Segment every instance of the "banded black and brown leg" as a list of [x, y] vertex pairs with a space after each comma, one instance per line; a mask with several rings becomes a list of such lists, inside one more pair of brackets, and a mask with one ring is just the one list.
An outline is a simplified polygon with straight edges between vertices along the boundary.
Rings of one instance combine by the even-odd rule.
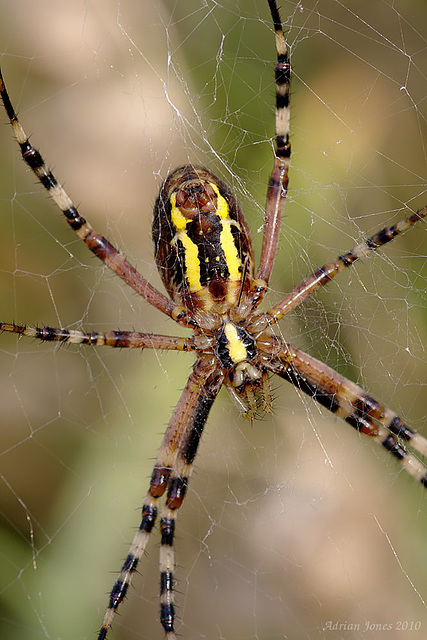
[[262, 331], [279, 321], [283, 316], [303, 302], [307, 298], [319, 289], [326, 285], [338, 275], [344, 269], [350, 267], [359, 259], [369, 256], [371, 252], [378, 249], [406, 231], [427, 216], [427, 206], [412, 215], [390, 227], [384, 228], [355, 247], [347, 253], [324, 265], [308, 276], [276, 305], [265, 313], [256, 315], [249, 324], [252, 331]]
[[175, 640], [174, 624], [175, 616], [174, 591], [174, 577], [173, 573], [175, 564], [174, 551], [174, 535], [177, 512], [184, 500], [198, 447], [209, 411], [222, 383], [222, 376], [213, 381], [214, 387], [209, 389], [209, 394], [200, 395], [197, 404], [193, 411], [193, 416], [191, 424], [181, 441], [169, 483], [165, 507], [161, 515], [160, 527], [161, 533], [160, 562], [160, 618], [168, 640]]
[[48, 169], [42, 156], [38, 150], [32, 146], [16, 114], [8, 93], [0, 69], [0, 94], [16, 139], [20, 147], [23, 159], [47, 191], [54, 202], [62, 212], [71, 228], [93, 253], [109, 268], [150, 304], [164, 313], [183, 326], [194, 327], [196, 323], [187, 310], [162, 294], [150, 284], [106, 238], [94, 230], [88, 222], [80, 214], [70, 198], [52, 172]]
[[43, 341], [56, 342], [63, 344], [81, 344], [93, 346], [107, 346], [115, 348], [157, 349], [164, 350], [193, 351], [201, 347], [196, 344], [197, 340], [194, 336], [187, 338], [130, 331], [122, 331], [116, 330], [108, 332], [88, 332], [63, 328], [54, 328], [49, 326], [35, 327], [0, 322], [0, 332], [5, 331]]
[[312, 356], [278, 339], [272, 339], [271, 346], [275, 354], [267, 367], [311, 397], [317, 402], [345, 421], [358, 431], [378, 442], [397, 459], [406, 471], [427, 488], [427, 468], [416, 456], [408, 451], [409, 447], [423, 456], [427, 456], [427, 439], [405, 424], [397, 414], [367, 394], [362, 388]]
[[134, 538], [118, 578], [111, 591], [108, 607], [97, 640], [104, 640], [112, 623], [114, 615], [125, 596], [140, 559], [143, 555], [158, 514], [158, 502], [167, 490], [166, 505], [161, 517], [160, 584], [160, 597], [161, 621], [168, 640], [175, 640], [174, 622], [175, 618], [173, 592], [173, 579], [174, 560], [173, 545], [176, 513], [183, 501], [200, 438], [210, 410], [223, 381], [223, 376], [213, 358], [208, 357], [197, 361], [172, 415], [156, 460], [148, 492], [143, 504], [141, 525]]
[[260, 261], [252, 289], [252, 309], [256, 308], [265, 296], [275, 260], [280, 232], [283, 210], [288, 184], [288, 178], [291, 149], [289, 138], [290, 110], [290, 92], [291, 70], [290, 61], [279, 12], [275, 0], [268, 0], [274, 27], [277, 57], [277, 61], [275, 69], [276, 97], [275, 142], [275, 159], [274, 166], [269, 178], [265, 214], [263, 241]]

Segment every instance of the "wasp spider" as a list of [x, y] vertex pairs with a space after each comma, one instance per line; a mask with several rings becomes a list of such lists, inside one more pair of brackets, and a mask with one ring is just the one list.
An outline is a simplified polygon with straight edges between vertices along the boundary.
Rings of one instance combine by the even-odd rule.
[[263, 241], [259, 266], [255, 269], [252, 242], [247, 224], [235, 196], [226, 184], [204, 167], [188, 165], [176, 169], [164, 181], [155, 205], [152, 233], [155, 257], [168, 297], [156, 290], [107, 239], [93, 229], [80, 214], [39, 153], [32, 145], [18, 120], [1, 75], [0, 90], [6, 111], [24, 159], [62, 212], [71, 228], [95, 255], [147, 302], [193, 333], [191, 337], [177, 337], [129, 331], [95, 332], [72, 331], [62, 328], [21, 326], [1, 322], [0, 329], [46, 341], [140, 349], [147, 348], [195, 352], [196, 361], [167, 428], [153, 470], [147, 495], [143, 503], [141, 522], [111, 593], [97, 640], [106, 638], [117, 610], [127, 592], [157, 519], [160, 500], [164, 502], [160, 517], [160, 619], [168, 640], [175, 639], [174, 582], [174, 538], [176, 517], [184, 499], [201, 436], [212, 405], [221, 387], [225, 385], [245, 416], [252, 421], [260, 411], [271, 412], [270, 374], [276, 374], [294, 385], [356, 429], [384, 447], [418, 481], [427, 487], [427, 469], [408, 448], [427, 456], [427, 440], [408, 426], [390, 409], [322, 362], [287, 343], [271, 330], [281, 318], [359, 259], [391, 241], [427, 215], [426, 207], [393, 226], [384, 228], [352, 249], [316, 270], [266, 312], [259, 312], [258, 307], [266, 296], [276, 254], [287, 187], [291, 149], [289, 139], [291, 66], [276, 0], [268, 0], [275, 33], [277, 60], [275, 68], [276, 110], [274, 165], [268, 181]]

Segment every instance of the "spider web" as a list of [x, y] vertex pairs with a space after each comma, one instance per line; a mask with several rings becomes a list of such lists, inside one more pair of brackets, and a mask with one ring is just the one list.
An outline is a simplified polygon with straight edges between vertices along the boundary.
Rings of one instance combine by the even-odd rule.
[[[187, 498], [177, 521], [177, 629], [183, 638], [277, 640], [283, 638], [422, 638], [427, 626], [425, 540], [427, 507], [424, 492], [390, 457], [286, 384], [274, 380], [275, 414], [252, 425], [241, 419], [225, 394], [221, 394], [210, 417]], [[170, 170], [189, 161], [209, 166], [237, 189], [259, 251], [266, 183], [272, 162], [274, 40], [266, 3], [259, 1], [118, 2], [22, 1], [2, 4], [0, 64], [23, 125], [89, 221], [120, 247], [154, 285], [161, 287], [153, 262], [150, 235], [152, 207], [161, 181]], [[1, 392], [1, 599], [0, 636], [10, 639], [92, 639], [102, 618], [111, 586], [139, 520], [139, 509], [163, 431], [193, 361], [188, 354], [57, 348], [2, 334], [0, 344]], [[363, 237], [425, 205], [427, 56], [424, 3], [315, 0], [281, 1], [281, 9], [293, 55], [291, 187], [269, 301], [275, 301], [316, 267], [360, 242]], [[284, 338], [324, 360], [398, 412], [410, 425], [426, 434], [427, 261], [425, 224], [420, 226], [377, 255], [344, 274], [280, 325]], [[178, 330], [112, 278], [71, 233], [31, 174], [26, 172], [8, 126], [0, 127], [0, 190], [2, 222], [0, 261], [1, 320], [101, 330], [115, 328], [174, 333]], [[146, 558], [111, 633], [111, 639], [163, 638], [158, 619], [158, 532], [154, 532]]]

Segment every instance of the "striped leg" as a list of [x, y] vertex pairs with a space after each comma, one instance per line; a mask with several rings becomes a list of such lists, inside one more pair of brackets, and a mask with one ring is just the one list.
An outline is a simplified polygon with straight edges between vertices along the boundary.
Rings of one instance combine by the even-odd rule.
[[369, 436], [381, 444], [399, 461], [406, 471], [427, 488], [427, 470], [417, 457], [408, 451], [405, 444], [423, 456], [427, 456], [427, 440], [404, 423], [394, 412], [366, 394], [362, 388], [344, 377], [323, 363], [309, 355], [277, 339], [276, 346], [276, 356], [267, 367], [334, 413], [360, 432]]
[[427, 206], [407, 218], [390, 227], [384, 228], [345, 254], [333, 261], [324, 265], [308, 276], [281, 301], [266, 313], [256, 316], [251, 325], [253, 329], [262, 330], [275, 323], [290, 311], [300, 304], [309, 296], [323, 286], [327, 284], [344, 269], [353, 265], [356, 261], [369, 255], [371, 251], [375, 251], [409, 229], [415, 224], [427, 216]]
[[274, 26], [276, 38], [277, 61], [275, 69], [276, 93], [276, 115], [275, 164], [269, 179], [266, 207], [262, 251], [258, 269], [253, 287], [254, 297], [252, 303], [254, 309], [259, 304], [265, 295], [275, 260], [282, 218], [283, 209], [287, 190], [289, 165], [291, 150], [289, 138], [290, 107], [289, 103], [290, 93], [291, 67], [280, 16], [275, 0], [269, 0], [269, 5]]
[[157, 518], [158, 502], [168, 488], [165, 508], [161, 517], [161, 551], [160, 560], [161, 582], [161, 621], [166, 633], [167, 640], [174, 640], [173, 568], [174, 564], [173, 543], [176, 511], [181, 505], [184, 498], [189, 476], [203, 428], [214, 400], [222, 384], [223, 377], [214, 366], [216, 366], [210, 359], [197, 361], [172, 415], [156, 460], [148, 493], [143, 503], [141, 524], [135, 536], [118, 578], [111, 591], [108, 607], [97, 640], [104, 640], [112, 623], [115, 612], [125, 597], [137, 566], [144, 553], [151, 532]]
[[107, 239], [93, 229], [87, 221], [81, 216], [68, 195], [52, 173], [47, 167], [39, 151], [33, 147], [19, 121], [9, 97], [2, 75], [0, 70], [0, 94], [16, 139], [20, 147], [23, 160], [34, 173], [65, 217], [69, 225], [88, 247], [102, 262], [122, 279], [137, 293], [153, 306], [184, 326], [195, 326], [195, 321], [184, 308], [176, 304], [153, 287], [126, 259]]
[[63, 328], [43, 327], [33, 327], [0, 322], [0, 331], [15, 333], [43, 341], [58, 342], [65, 344], [83, 344], [93, 346], [108, 346], [116, 348], [137, 348], [141, 349], [148, 348], [164, 350], [190, 351], [195, 350], [194, 338], [187, 338], [136, 332], [121, 331], [117, 330], [104, 333], [100, 332], [88, 332], [77, 330], [71, 330]]
[[169, 484], [165, 507], [162, 513], [160, 525], [161, 533], [160, 562], [160, 618], [168, 640], [175, 640], [174, 623], [175, 616], [174, 605], [174, 581], [173, 572], [175, 563], [174, 556], [174, 541], [175, 523], [178, 510], [181, 506], [185, 496], [195, 457], [206, 420], [211, 407], [219, 388], [215, 388], [214, 395], [200, 395], [193, 412], [193, 421], [181, 442]]

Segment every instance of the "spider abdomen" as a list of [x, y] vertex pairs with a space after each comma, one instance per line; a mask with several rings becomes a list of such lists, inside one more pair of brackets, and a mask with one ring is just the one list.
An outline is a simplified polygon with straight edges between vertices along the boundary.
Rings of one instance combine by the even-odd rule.
[[187, 165], [176, 170], [170, 174], [163, 184], [154, 209], [153, 236], [156, 263], [165, 286], [172, 299], [181, 301], [187, 308], [215, 312], [221, 314], [236, 306], [243, 290], [247, 291], [253, 276], [253, 249], [248, 227], [235, 197], [227, 186], [206, 169]]

